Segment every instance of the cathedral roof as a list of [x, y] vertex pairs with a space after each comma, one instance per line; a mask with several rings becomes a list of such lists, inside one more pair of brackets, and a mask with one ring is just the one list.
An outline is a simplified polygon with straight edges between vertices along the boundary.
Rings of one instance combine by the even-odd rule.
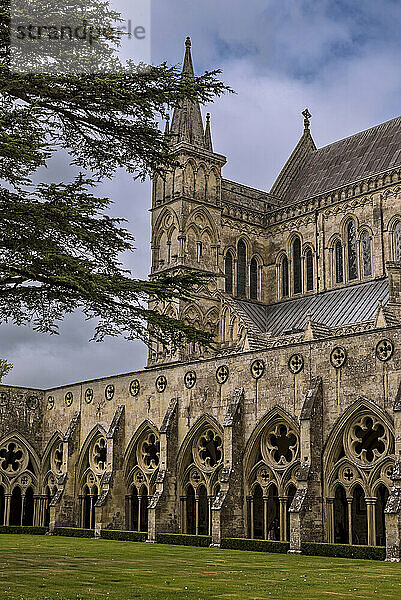
[[[271, 193], [282, 198], [283, 204], [289, 204], [318, 195], [401, 165], [401, 116], [321, 148], [313, 150], [310, 146], [305, 149], [305, 143], [301, 144], [304, 134], [295, 150], [272, 188]], [[297, 148], [301, 145], [302, 152], [295, 156]], [[287, 169], [288, 175], [283, 172]]]
[[265, 305], [243, 300], [234, 300], [239, 307], [258, 328], [260, 332], [271, 333], [274, 337], [303, 330], [310, 319], [328, 327], [338, 327], [375, 320], [380, 299], [384, 306], [388, 301], [388, 279], [384, 278], [364, 283], [353, 285], [312, 295], [280, 302], [272, 305]]

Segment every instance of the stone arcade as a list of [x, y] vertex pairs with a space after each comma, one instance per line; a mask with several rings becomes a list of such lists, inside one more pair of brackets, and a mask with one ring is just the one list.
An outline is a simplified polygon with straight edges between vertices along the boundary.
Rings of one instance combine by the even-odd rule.
[[[173, 353], [156, 346], [150, 352], [147, 367], [142, 371], [46, 390], [0, 386], [0, 523], [145, 530], [149, 540], [154, 540], [158, 532], [210, 534], [216, 546], [224, 536], [290, 540], [291, 551], [299, 552], [302, 541], [323, 541], [387, 546], [387, 559], [400, 559], [401, 492], [401, 117], [317, 150], [310, 132], [310, 113], [304, 110], [304, 132], [269, 193], [223, 179], [221, 172], [227, 159], [213, 150], [209, 114], [204, 125], [199, 105], [187, 102], [176, 109], [165, 130], [181, 166], [164, 179], [156, 177], [153, 184], [152, 219], [152, 277], [169, 270], [194, 269], [226, 274], [198, 290], [196, 303], [179, 302], [158, 308], [217, 335], [218, 351], [209, 353], [192, 344]], [[190, 43], [187, 39], [183, 72], [193, 75]]]

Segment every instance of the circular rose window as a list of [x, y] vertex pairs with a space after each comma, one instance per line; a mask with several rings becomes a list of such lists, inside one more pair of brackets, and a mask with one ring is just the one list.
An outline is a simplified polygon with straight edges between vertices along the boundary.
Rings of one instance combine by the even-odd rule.
[[222, 461], [223, 457], [223, 444], [222, 437], [212, 429], [208, 429], [201, 434], [197, 439], [194, 445], [193, 450], [194, 461], [202, 470], [211, 471], [218, 467]]
[[286, 423], [281, 422], [276, 424], [265, 433], [262, 439], [261, 447], [263, 458], [268, 462], [276, 467], [286, 467], [296, 459], [298, 452], [298, 437], [295, 431]]
[[365, 414], [352, 423], [346, 430], [344, 434], [344, 445], [346, 449], [346, 453], [363, 465], [370, 466], [383, 456], [387, 454], [389, 450], [390, 440], [389, 432], [387, 426], [376, 417], [372, 415]]

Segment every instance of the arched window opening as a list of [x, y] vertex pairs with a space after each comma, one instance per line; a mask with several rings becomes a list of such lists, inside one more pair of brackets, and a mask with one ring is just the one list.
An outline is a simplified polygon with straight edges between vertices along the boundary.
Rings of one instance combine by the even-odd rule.
[[225, 258], [225, 292], [231, 294], [233, 293], [233, 261], [232, 252], [228, 251]]
[[354, 489], [352, 503], [352, 544], [361, 545], [366, 545], [368, 541], [367, 510], [365, 499], [365, 495], [360, 485], [357, 485]]
[[293, 271], [293, 293], [295, 294], [302, 293], [302, 270], [301, 247], [301, 243], [298, 237], [294, 241], [292, 247]]
[[22, 497], [21, 490], [18, 486], [13, 489], [11, 497], [10, 508], [10, 514], [9, 525], [22, 525]]
[[281, 262], [281, 296], [284, 298], [289, 296], [289, 278], [288, 259], [286, 255], [284, 255]]
[[401, 222], [398, 222], [394, 230], [394, 260], [397, 262], [401, 262]]
[[250, 265], [250, 298], [256, 300], [258, 295], [258, 267], [256, 258], [252, 258]]
[[190, 484], [187, 486], [186, 501], [186, 533], [191, 534], [195, 534], [196, 532], [195, 498], [195, 493], [193, 488]]
[[361, 240], [362, 263], [363, 267], [363, 277], [372, 277], [372, 256], [371, 241], [369, 233], [366, 231], [362, 233]]
[[261, 486], [257, 484], [254, 489], [253, 500], [253, 538], [263, 539], [264, 535], [264, 505], [263, 494]]
[[347, 239], [348, 261], [348, 278], [350, 281], [358, 279], [358, 267], [357, 244], [357, 238], [356, 227], [355, 223], [352, 219], [347, 226]]
[[4, 487], [0, 485], [0, 526], [3, 525], [4, 525], [5, 509], [5, 494]]
[[44, 524], [45, 526], [49, 526], [50, 520], [50, 510], [51, 494], [49, 486], [46, 487], [45, 516], [45, 520]]
[[285, 538], [288, 542], [290, 539], [290, 514], [289, 510], [296, 492], [296, 488], [294, 484], [290, 484], [287, 491], [286, 512], [286, 534]]
[[25, 494], [24, 498], [23, 507], [23, 512], [22, 525], [27, 526], [33, 526], [34, 506], [34, 493], [32, 487], [28, 487]]
[[138, 530], [143, 532], [147, 532], [148, 528], [148, 503], [149, 505], [148, 491], [146, 486], [142, 486], [139, 497], [139, 502], [140, 506], [139, 515], [140, 521], [139, 525]]
[[246, 247], [244, 242], [241, 239], [238, 243], [238, 247], [237, 252], [238, 252], [237, 271], [237, 295], [241, 297], [245, 297], [246, 295]]
[[387, 502], [389, 496], [389, 492], [386, 486], [380, 484], [376, 491], [375, 517], [376, 523], [376, 545], [381, 546], [385, 546], [386, 544], [385, 515], [384, 512]]
[[344, 282], [344, 275], [343, 252], [343, 248], [341, 242], [337, 241], [335, 245], [334, 251], [335, 271], [335, 280], [337, 284]]
[[314, 272], [313, 259], [313, 255], [312, 250], [308, 249], [305, 256], [306, 264], [306, 291], [313, 291], [314, 287]]
[[199, 490], [199, 497], [198, 501], [199, 507], [198, 530], [197, 535], [209, 535], [209, 509], [207, 493], [205, 486], [201, 486]]
[[348, 509], [347, 499], [345, 491], [342, 486], [338, 486], [336, 489], [334, 501], [334, 543], [347, 544], [349, 541]]
[[83, 528], [88, 529], [93, 529], [95, 526], [95, 505], [98, 499], [98, 490], [96, 486], [92, 489], [92, 494], [87, 486], [85, 486], [83, 495], [82, 500], [83, 504], [82, 507], [82, 524]]
[[277, 487], [274, 484], [269, 487], [268, 491], [267, 506], [267, 521], [266, 525], [267, 531], [267, 539], [272, 540], [280, 540], [280, 517], [279, 500]]

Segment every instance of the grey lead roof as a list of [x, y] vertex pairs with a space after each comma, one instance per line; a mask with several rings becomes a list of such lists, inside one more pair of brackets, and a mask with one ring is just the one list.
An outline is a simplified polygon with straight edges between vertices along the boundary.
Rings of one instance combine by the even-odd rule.
[[304, 330], [310, 310], [312, 321], [323, 323], [330, 327], [338, 327], [343, 325], [369, 321], [374, 319], [377, 311], [379, 299], [382, 299], [384, 306], [388, 301], [388, 280], [386, 278], [365, 283], [353, 285], [308, 296], [281, 302], [268, 306], [241, 300], [234, 300], [259, 329], [262, 332], [270, 332], [275, 336], [279, 336], [286, 332], [298, 330]]
[[283, 203], [288, 204], [317, 195], [401, 165], [401, 116], [309, 153], [302, 165], [298, 173], [294, 178], [284, 196]]

